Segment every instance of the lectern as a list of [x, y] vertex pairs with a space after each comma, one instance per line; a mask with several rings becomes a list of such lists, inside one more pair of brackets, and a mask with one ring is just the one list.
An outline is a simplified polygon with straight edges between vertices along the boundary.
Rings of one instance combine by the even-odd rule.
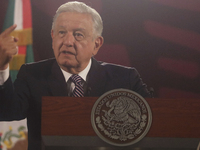
[[104, 147], [104, 149], [119, 149], [134, 150], [143, 149], [148, 150], [152, 149], [161, 150], [185, 150], [183, 149], [192, 150], [196, 150], [200, 141], [200, 99], [165, 99], [153, 98], [146, 99], [151, 109], [152, 113], [152, 123], [149, 131], [145, 137], [137, 143], [129, 146], [123, 147], [117, 147], [109, 144], [103, 141], [97, 136], [92, 127], [91, 122], [91, 111], [95, 101], [99, 98], [95, 97], [86, 97], [82, 98], [70, 97], [43, 97], [42, 102], [42, 122], [41, 127], [43, 143], [43, 149], [48, 150], [57, 150], [76, 149], [74, 150], [83, 149], [98, 149], [98, 147]]

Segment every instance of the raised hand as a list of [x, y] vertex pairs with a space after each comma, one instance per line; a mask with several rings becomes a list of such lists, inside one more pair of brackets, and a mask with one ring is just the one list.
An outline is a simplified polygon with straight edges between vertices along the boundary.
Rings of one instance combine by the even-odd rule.
[[0, 70], [5, 70], [8, 66], [10, 61], [12, 60], [13, 56], [17, 54], [18, 50], [17, 43], [18, 39], [12, 36], [10, 36], [10, 33], [15, 30], [15, 29], [17, 26], [18, 25], [14, 25], [8, 28], [2, 33], [0, 35]]

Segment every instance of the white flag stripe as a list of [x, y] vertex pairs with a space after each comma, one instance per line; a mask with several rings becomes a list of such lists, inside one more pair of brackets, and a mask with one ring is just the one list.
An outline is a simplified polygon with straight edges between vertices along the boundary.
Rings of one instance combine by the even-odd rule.
[[23, 5], [22, 0], [15, 0], [15, 6], [14, 10], [15, 8], [14, 15], [14, 24], [17, 24], [17, 28], [14, 30], [22, 30], [23, 28]]
[[[1, 148], [0, 149], [5, 150], [14, 148], [15, 144], [19, 142], [19, 143], [22, 141], [27, 143], [27, 130], [26, 119], [19, 121], [8, 121], [10, 122], [3, 121], [5, 122], [0, 121], [0, 132], [1, 136], [0, 145]], [[23, 28], [23, 1], [21, 0], [12, 0], [12, 2], [14, 1], [15, 3], [14, 10], [10, 10], [15, 13], [13, 15], [14, 18], [10, 18], [8, 19], [12, 19], [14, 24], [17, 24], [17, 28], [14, 30], [22, 30]], [[19, 148], [20, 150], [25, 149], [27, 149], [26, 144], [25, 145], [21, 144]]]

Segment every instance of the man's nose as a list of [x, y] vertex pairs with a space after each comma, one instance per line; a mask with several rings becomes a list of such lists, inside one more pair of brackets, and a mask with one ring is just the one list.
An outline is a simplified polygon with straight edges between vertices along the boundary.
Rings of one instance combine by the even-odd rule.
[[75, 39], [73, 34], [71, 33], [67, 33], [64, 38], [64, 42], [63, 40], [64, 45], [69, 46], [73, 46]]

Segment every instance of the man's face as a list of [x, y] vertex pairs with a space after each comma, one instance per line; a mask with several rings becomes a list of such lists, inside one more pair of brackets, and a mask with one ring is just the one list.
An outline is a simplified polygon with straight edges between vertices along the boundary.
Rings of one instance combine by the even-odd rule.
[[75, 74], [83, 70], [88, 65], [89, 61], [92, 56], [96, 55], [99, 49], [103, 43], [103, 38], [101, 37], [94, 37], [93, 24], [91, 16], [87, 14], [76, 13], [70, 12], [64, 12], [59, 15], [55, 23], [54, 29], [51, 31], [52, 41], [52, 45], [54, 52], [55, 57], [60, 67], [66, 71]]

